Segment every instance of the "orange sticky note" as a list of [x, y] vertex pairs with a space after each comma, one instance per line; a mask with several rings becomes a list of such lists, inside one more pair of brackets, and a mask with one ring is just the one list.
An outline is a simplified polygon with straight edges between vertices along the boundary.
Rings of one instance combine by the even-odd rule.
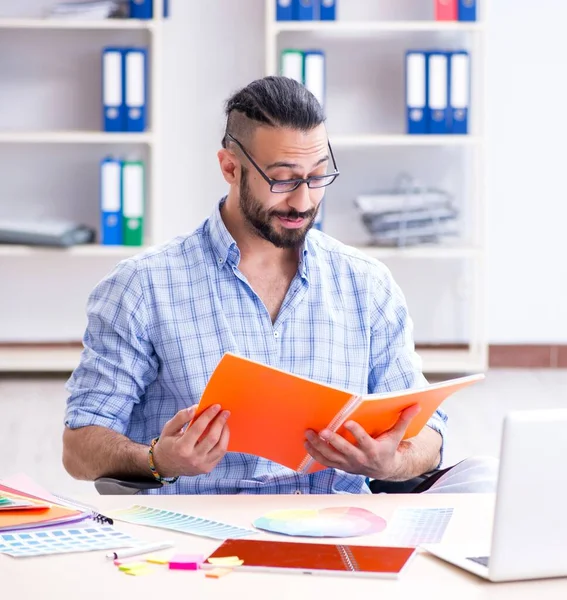
[[227, 575], [232, 572], [232, 569], [226, 568], [216, 568], [206, 572], [206, 577], [209, 578], [213, 578], [217, 579], [226, 575]]

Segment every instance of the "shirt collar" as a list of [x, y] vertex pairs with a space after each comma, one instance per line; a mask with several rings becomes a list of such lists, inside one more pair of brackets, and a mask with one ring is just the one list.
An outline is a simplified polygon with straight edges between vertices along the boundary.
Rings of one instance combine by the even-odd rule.
[[[223, 205], [226, 200], [226, 195], [216, 206], [209, 220], [209, 230], [211, 243], [217, 266], [220, 270], [227, 263], [238, 267], [240, 260], [240, 251], [234, 239], [226, 227], [223, 220], [220, 212]], [[309, 232], [299, 252], [299, 273], [302, 278], [308, 280], [308, 258], [312, 245], [310, 239], [311, 232]]]
[[209, 228], [211, 244], [217, 265], [219, 269], [223, 267], [227, 263], [237, 266], [240, 260], [240, 252], [234, 239], [224, 224], [220, 211], [226, 199], [224, 196], [216, 206], [209, 220]]

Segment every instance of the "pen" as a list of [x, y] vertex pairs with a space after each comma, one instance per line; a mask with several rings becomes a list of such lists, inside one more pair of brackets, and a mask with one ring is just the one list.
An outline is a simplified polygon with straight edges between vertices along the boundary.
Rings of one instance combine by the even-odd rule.
[[109, 559], [117, 559], [126, 558], [170, 548], [171, 548], [175, 545], [170, 542], [163, 542], [161, 543], [156, 543], [129, 549], [115, 551], [107, 553], [106, 556]]

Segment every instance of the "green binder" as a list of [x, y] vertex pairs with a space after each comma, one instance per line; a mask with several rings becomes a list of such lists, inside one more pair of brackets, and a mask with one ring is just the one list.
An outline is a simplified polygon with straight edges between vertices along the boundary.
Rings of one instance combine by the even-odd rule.
[[304, 84], [304, 55], [303, 51], [294, 49], [285, 49], [281, 52], [280, 75], [293, 79], [294, 79], [300, 83]]
[[142, 246], [144, 234], [145, 192], [145, 171], [143, 161], [131, 161], [125, 160], [122, 164], [122, 183], [123, 205], [122, 227], [123, 229], [123, 244], [126, 246]]

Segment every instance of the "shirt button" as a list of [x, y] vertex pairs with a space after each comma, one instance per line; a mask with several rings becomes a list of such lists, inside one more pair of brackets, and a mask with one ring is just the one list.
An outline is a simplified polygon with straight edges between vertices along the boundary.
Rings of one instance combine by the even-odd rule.
[[219, 257], [218, 260], [219, 264], [222, 264], [224, 261], [222, 257]]
[[279, 334], [276, 330], [274, 333], [274, 337], [277, 339], [279, 336]]
[[302, 494], [301, 490], [295, 490], [294, 494], [296, 495], [300, 495]]

